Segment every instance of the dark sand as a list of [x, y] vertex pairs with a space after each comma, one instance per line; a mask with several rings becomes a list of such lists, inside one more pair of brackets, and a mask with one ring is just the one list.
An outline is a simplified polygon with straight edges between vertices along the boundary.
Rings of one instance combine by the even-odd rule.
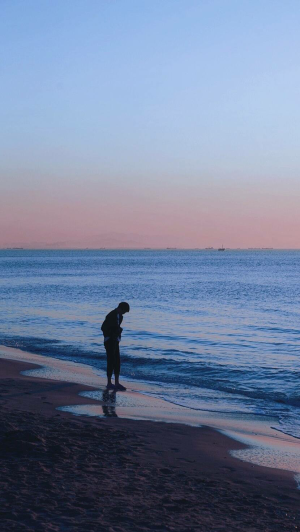
[[211, 429], [190, 427], [185, 425], [109, 418], [76, 417], [64, 412], [58, 412], [55, 407], [64, 405], [94, 403], [76, 394], [86, 388], [80, 385], [23, 376], [18, 372], [33, 365], [7, 360], [0, 360], [1, 423], [0, 428], [1, 485], [0, 529], [4, 531], [63, 531], [82, 532], [105, 531], [111, 532], [160, 531], [250, 532], [258, 531], [271, 532], [300, 530], [300, 493], [291, 473], [252, 465], [231, 457], [228, 450], [244, 447]]

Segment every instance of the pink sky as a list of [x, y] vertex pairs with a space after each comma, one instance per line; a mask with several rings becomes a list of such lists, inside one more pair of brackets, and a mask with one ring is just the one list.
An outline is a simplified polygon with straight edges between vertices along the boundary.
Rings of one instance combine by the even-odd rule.
[[115, 237], [102, 239], [104, 234], [117, 233], [124, 235], [118, 237], [117, 245], [131, 246], [130, 242], [135, 241], [137, 246], [217, 247], [223, 243], [226, 247], [257, 247], [300, 248], [300, 213], [297, 194], [292, 195], [292, 190], [297, 190], [296, 184], [274, 180], [263, 187], [258, 180], [250, 182], [207, 180], [185, 184], [185, 180], [178, 181], [170, 188], [168, 179], [160, 182], [136, 183], [107, 183], [104, 190], [100, 183], [87, 179], [81, 183], [68, 184], [68, 190], [64, 181], [31, 186], [18, 190], [7, 190], [1, 197], [0, 221], [2, 226], [0, 247], [18, 245], [41, 246], [55, 244], [78, 247], [116, 246]]

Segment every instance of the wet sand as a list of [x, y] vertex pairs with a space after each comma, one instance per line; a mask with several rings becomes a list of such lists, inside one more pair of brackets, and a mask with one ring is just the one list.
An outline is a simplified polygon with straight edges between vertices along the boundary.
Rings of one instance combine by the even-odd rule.
[[114, 417], [78, 417], [55, 408], [68, 405], [99, 405], [98, 401], [77, 395], [92, 388], [80, 384], [20, 375], [20, 371], [33, 367], [26, 363], [0, 359], [1, 377], [0, 382], [1, 404], [0, 444], [1, 462], [1, 518], [3, 530], [24, 531], [109, 531], [113, 532], [142, 531], [260, 531], [269, 532], [298, 530], [300, 526], [300, 496], [292, 472], [258, 466], [238, 460], [230, 455], [229, 450], [242, 449], [243, 445], [208, 427], [194, 427], [181, 424], [125, 419]]

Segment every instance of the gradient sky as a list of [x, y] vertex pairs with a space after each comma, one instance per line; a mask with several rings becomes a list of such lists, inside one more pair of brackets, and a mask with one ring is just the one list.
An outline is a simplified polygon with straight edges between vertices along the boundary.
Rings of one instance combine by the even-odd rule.
[[300, 248], [300, 60], [300, 0], [0, 0], [0, 173], [1, 185], [0, 208], [0, 246], [61, 243], [87, 246], [101, 243], [101, 234], [112, 233], [146, 235], [141, 244], [203, 247], [208, 246]]

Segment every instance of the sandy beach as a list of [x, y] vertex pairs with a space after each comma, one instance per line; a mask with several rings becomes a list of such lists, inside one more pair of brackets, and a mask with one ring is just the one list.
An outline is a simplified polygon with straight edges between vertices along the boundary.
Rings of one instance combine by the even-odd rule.
[[187, 426], [182, 424], [122, 419], [112, 416], [100, 418], [79, 416], [56, 410], [60, 406], [97, 403], [77, 394], [91, 388], [77, 384], [22, 375], [20, 371], [34, 367], [27, 363], [1, 359], [1, 480], [1, 517], [3, 530], [28, 531], [108, 531], [115, 532], [156, 530], [161, 531], [290, 531], [300, 529], [300, 495], [291, 472], [257, 466], [232, 457], [228, 451], [244, 446], [209, 428]]

